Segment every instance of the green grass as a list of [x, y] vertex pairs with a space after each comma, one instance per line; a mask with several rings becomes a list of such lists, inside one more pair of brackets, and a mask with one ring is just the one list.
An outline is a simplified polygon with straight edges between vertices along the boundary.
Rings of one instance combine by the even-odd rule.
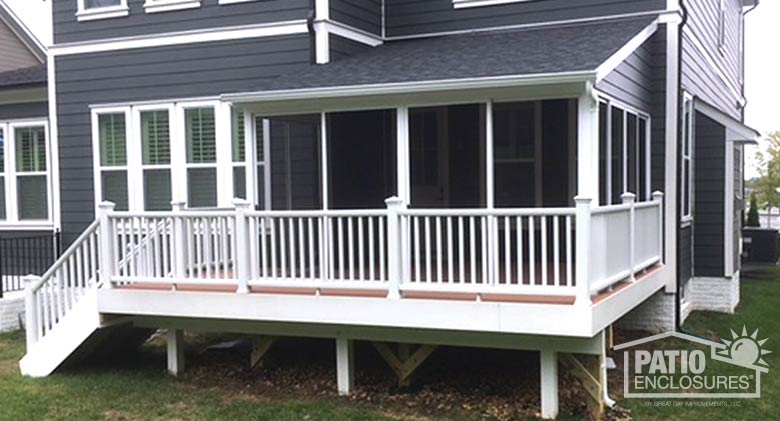
[[185, 380], [177, 380], [157, 370], [128, 368], [114, 370], [104, 367], [78, 370], [41, 379], [24, 378], [19, 373], [17, 364], [24, 352], [23, 335], [18, 333], [0, 335], [0, 420], [165, 420], [374, 420], [391, 419], [388, 415], [361, 409], [337, 401], [275, 400], [261, 400], [254, 398], [236, 398], [220, 390], [195, 388]]
[[691, 407], [675, 408], [655, 406], [656, 401], [648, 400], [624, 399], [618, 404], [631, 410], [634, 418], [640, 420], [677, 420], [704, 419], [708, 421], [765, 420], [778, 419], [780, 412], [780, 347], [780, 290], [780, 269], [773, 268], [744, 275], [742, 285], [742, 299], [735, 315], [701, 312], [694, 312], [686, 322], [684, 328], [687, 332], [714, 339], [723, 336], [730, 339], [730, 329], [740, 332], [744, 324], [751, 332], [758, 327], [760, 338], [770, 338], [764, 347], [774, 352], [763, 358], [769, 363], [770, 372], [761, 376], [763, 396], [759, 399], [717, 400], [735, 406], [725, 407]]

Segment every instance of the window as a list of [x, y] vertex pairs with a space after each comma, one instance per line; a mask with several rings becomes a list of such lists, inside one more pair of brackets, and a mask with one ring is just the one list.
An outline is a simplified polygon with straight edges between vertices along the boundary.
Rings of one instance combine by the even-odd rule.
[[24, 226], [51, 224], [51, 195], [49, 171], [47, 128], [45, 122], [0, 122], [0, 225]]
[[245, 116], [243, 111], [232, 109], [231, 114], [232, 121], [231, 128], [231, 150], [232, 154], [233, 198], [247, 199], [246, 182], [247, 178], [246, 173], [246, 137]]
[[600, 156], [601, 195], [600, 200], [601, 205], [622, 204], [622, 195], [627, 192], [635, 193], [637, 201], [647, 201], [652, 199], [650, 180], [651, 167], [650, 146], [650, 121], [648, 116], [622, 105], [618, 105], [605, 99], [600, 104], [600, 126], [599, 130], [600, 146], [599, 150]]
[[99, 144], [99, 188], [101, 201], [110, 201], [115, 204], [117, 210], [129, 211], [127, 143], [127, 112], [112, 112], [96, 115]]
[[187, 170], [188, 206], [194, 208], [217, 207], [217, 169], [215, 113], [213, 107], [185, 109], [186, 166]]
[[144, 198], [144, 209], [148, 211], [162, 211], [171, 209], [172, 193], [170, 126], [170, 114], [168, 109], [162, 110], [150, 110], [140, 112], [140, 121], [142, 152], [142, 163]]
[[77, 20], [82, 21], [120, 17], [129, 15], [129, 9], [127, 5], [127, 0], [78, 0]]
[[682, 120], [682, 138], [681, 187], [682, 207], [681, 211], [683, 221], [690, 220], [692, 216], [693, 204], [693, 170], [692, 159], [695, 135], [694, 124], [694, 115], [693, 98], [686, 93], [683, 101]]

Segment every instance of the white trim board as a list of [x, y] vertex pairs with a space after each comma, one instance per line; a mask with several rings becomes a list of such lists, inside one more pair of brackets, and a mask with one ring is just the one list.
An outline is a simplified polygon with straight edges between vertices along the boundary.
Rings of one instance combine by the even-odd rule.
[[598, 67], [596, 71], [597, 77], [597, 83], [604, 79], [622, 63], [626, 60], [652, 36], [657, 32], [659, 24], [659, 19], [656, 19], [628, 42], [609, 58]]
[[116, 38], [108, 41], [97, 41], [70, 43], [55, 45], [49, 49], [50, 54], [55, 57], [60, 56], [111, 51], [140, 48], [146, 48], [207, 42], [212, 42], [241, 39], [310, 33], [306, 19], [288, 21], [231, 27], [227, 28], [216, 28], [188, 31], [174, 32], [133, 37]]

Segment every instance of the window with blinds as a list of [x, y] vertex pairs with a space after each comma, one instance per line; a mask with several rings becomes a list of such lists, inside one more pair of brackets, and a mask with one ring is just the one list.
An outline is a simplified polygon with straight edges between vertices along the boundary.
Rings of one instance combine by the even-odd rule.
[[99, 135], [101, 188], [102, 200], [113, 202], [116, 206], [116, 210], [125, 211], [129, 209], [127, 158], [126, 113], [110, 113], [98, 115], [98, 131]]
[[169, 110], [153, 110], [140, 112], [143, 181], [144, 189], [144, 209], [148, 211], [162, 211], [171, 209], [172, 194], [171, 167], [171, 144]]
[[217, 207], [217, 184], [215, 111], [213, 107], [185, 109], [185, 129], [188, 193], [188, 206], [192, 208]]
[[15, 128], [14, 134], [16, 158], [17, 195], [18, 215], [20, 220], [48, 220], [48, 190], [46, 136], [45, 127], [41, 126]]

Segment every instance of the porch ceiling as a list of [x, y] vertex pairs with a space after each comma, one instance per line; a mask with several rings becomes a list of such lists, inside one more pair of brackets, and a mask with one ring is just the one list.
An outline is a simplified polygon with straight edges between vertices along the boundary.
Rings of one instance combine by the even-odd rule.
[[398, 92], [373, 91], [369, 88], [405, 87], [415, 91], [433, 89], [440, 84], [452, 89], [492, 87], [485, 81], [507, 84], [582, 81], [595, 79], [599, 67], [617, 54], [639, 34], [652, 25], [656, 16], [638, 18], [530, 28], [497, 32], [484, 32], [391, 42], [347, 58], [337, 59], [326, 65], [310, 65], [256, 87], [255, 92], [225, 95], [225, 99], [237, 102], [296, 99], [306, 96], [320, 97]]

